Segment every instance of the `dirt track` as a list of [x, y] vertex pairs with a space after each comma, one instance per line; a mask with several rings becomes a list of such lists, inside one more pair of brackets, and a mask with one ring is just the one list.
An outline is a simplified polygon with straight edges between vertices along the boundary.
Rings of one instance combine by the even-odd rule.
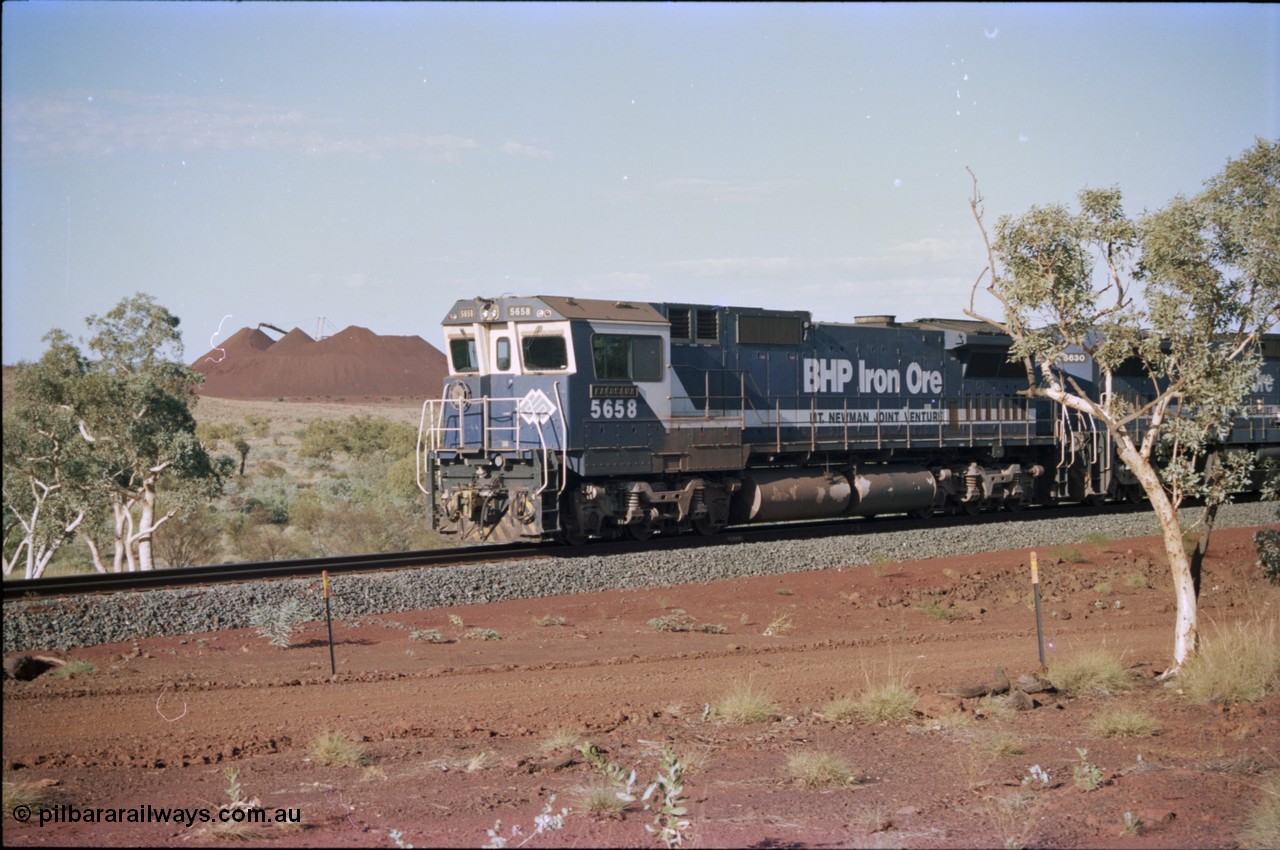
[[[1123, 698], [1036, 697], [1040, 707], [1018, 713], [987, 701], [941, 697], [963, 686], [994, 681], [996, 666], [1014, 678], [1039, 666], [1026, 551], [422, 612], [335, 623], [338, 678], [331, 682], [325, 625], [306, 624], [285, 651], [244, 630], [90, 648], [71, 654], [97, 665], [91, 674], [4, 683], [4, 779], [45, 784], [46, 805], [215, 807], [228, 801], [226, 768], [235, 768], [245, 795], [268, 807], [300, 810], [302, 825], [261, 827], [250, 842], [271, 846], [392, 846], [391, 829], [416, 846], [482, 846], [495, 820], [522, 827], [525, 841], [548, 801], [573, 809], [559, 832], [533, 836], [527, 846], [644, 846], [652, 816], [636, 803], [620, 814], [587, 814], [583, 791], [602, 776], [576, 754], [571, 742], [589, 741], [638, 772], [641, 788], [657, 773], [659, 747], [668, 742], [691, 760], [685, 784], [696, 847], [994, 846], [1232, 847], [1265, 774], [1280, 768], [1280, 697], [1240, 707], [1192, 703], [1155, 681], [1172, 648], [1172, 593], [1153, 538], [1076, 552], [1040, 552], [1048, 662], [1103, 645], [1130, 663], [1139, 685]], [[1250, 617], [1278, 617], [1280, 592], [1262, 580], [1248, 529], [1218, 533], [1200, 604], [1206, 631]], [[160, 824], [21, 824], [5, 818], [3, 843], [138, 846], [223, 844], [215, 830]], [[833, 722], [820, 715], [824, 704], [890, 677], [902, 678], [921, 695], [915, 722], [889, 727]], [[858, 781], [836, 787], [810, 788], [787, 775], [787, 758], [805, 750], [843, 756]], [[746, 683], [778, 704], [770, 721], [728, 724], [709, 711], [731, 688]], [[1094, 717], [1117, 704], [1142, 709], [1162, 727], [1156, 738], [1100, 738], [1089, 727]], [[341, 731], [362, 742], [370, 765], [322, 766], [310, 750], [322, 730]], [[678, 612], [726, 631], [658, 632], [649, 621]], [[1086, 793], [1072, 781], [1082, 747], [1106, 784]], [[1143, 822], [1141, 834], [1124, 834], [1126, 811]], [[493, 629], [501, 639], [463, 639], [470, 629]], [[792, 627], [778, 636], [762, 633], [780, 619]], [[1051, 780], [1023, 782], [1037, 764]], [[430, 629], [448, 643], [423, 641]]]

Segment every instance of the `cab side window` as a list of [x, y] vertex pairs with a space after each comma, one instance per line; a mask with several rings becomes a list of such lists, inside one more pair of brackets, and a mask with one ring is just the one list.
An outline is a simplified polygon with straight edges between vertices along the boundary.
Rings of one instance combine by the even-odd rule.
[[600, 380], [627, 380], [641, 382], [656, 382], [662, 379], [663, 360], [662, 355], [662, 338], [657, 336], [640, 336], [605, 334], [595, 334], [592, 339], [592, 352], [596, 378]]
[[479, 368], [475, 339], [461, 338], [450, 339], [449, 347], [452, 366], [452, 372], [456, 374], [477, 372]]
[[549, 335], [547, 336], [530, 336], [522, 338], [522, 352], [525, 371], [562, 371], [568, 368], [568, 359], [565, 338], [559, 335]]

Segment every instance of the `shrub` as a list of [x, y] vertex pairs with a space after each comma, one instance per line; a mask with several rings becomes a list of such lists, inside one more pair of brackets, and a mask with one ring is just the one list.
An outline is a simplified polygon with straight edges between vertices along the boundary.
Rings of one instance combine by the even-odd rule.
[[267, 639], [271, 645], [286, 648], [290, 647], [293, 630], [305, 619], [301, 603], [295, 599], [289, 599], [280, 605], [268, 604], [259, 605], [252, 609], [249, 616], [250, 624], [256, 628], [259, 635]]
[[1179, 676], [1183, 692], [1192, 699], [1200, 700], [1219, 699], [1229, 703], [1254, 701], [1280, 690], [1280, 647], [1277, 621], [1254, 620], [1233, 625], [1204, 640], [1196, 656], [1183, 667]]
[[1051, 550], [1053, 555], [1059, 558], [1062, 562], [1074, 564], [1083, 563], [1087, 562], [1088, 560], [1081, 550], [1072, 546], [1060, 546]]
[[964, 611], [949, 604], [944, 604], [942, 600], [934, 599], [917, 607], [933, 619], [942, 622], [950, 622], [965, 616]]
[[96, 668], [93, 663], [83, 659], [72, 659], [50, 672], [50, 675], [61, 677], [68, 677], [78, 674], [95, 672]]
[[1047, 677], [1055, 687], [1067, 694], [1109, 696], [1129, 690], [1133, 685], [1132, 679], [1117, 657], [1104, 650], [1091, 650], [1080, 653], [1053, 666], [1048, 671]]
[[681, 632], [690, 632], [697, 631], [720, 634], [728, 631], [725, 626], [719, 624], [701, 623], [682, 609], [675, 609], [668, 614], [648, 620], [648, 624], [658, 631]]
[[1087, 760], [1087, 749], [1077, 747], [1078, 761], [1073, 767], [1073, 778], [1076, 785], [1080, 790], [1088, 792], [1096, 790], [1104, 784], [1104, 779], [1101, 769]]

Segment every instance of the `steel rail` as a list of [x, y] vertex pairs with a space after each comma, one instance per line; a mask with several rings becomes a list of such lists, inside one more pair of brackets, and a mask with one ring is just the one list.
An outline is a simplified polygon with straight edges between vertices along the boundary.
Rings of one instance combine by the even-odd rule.
[[112, 592], [140, 591], [196, 585], [318, 576], [324, 571], [336, 574], [415, 568], [438, 568], [544, 558], [574, 558], [779, 541], [909, 530], [923, 527], [940, 528], [1076, 516], [1083, 517], [1148, 510], [1150, 506], [1113, 503], [1102, 507], [1062, 506], [1031, 507], [1015, 513], [994, 511], [973, 515], [937, 515], [924, 521], [898, 515], [741, 526], [732, 526], [709, 538], [691, 534], [667, 537], [659, 536], [644, 542], [617, 540], [582, 545], [521, 543], [428, 550], [201, 566], [118, 573], [97, 573], [28, 580], [16, 579], [3, 582], [3, 601]]

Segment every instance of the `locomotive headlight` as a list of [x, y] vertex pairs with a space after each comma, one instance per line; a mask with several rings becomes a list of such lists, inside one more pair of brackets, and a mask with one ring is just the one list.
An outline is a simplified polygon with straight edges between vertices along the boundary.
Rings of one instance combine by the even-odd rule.
[[505, 458], [502, 454], [496, 454], [493, 458], [493, 462], [494, 466], [498, 469], [502, 469], [505, 465]]

